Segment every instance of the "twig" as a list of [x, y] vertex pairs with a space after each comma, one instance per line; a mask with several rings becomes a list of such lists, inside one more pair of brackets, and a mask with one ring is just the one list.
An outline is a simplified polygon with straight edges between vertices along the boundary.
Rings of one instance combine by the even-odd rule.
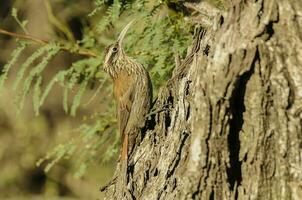
[[2, 29], [0, 29], [0, 33], [6, 35], [8, 35], [14, 37], [23, 39], [30, 40], [36, 43], [44, 45], [49, 43], [47, 42], [49, 41], [47, 41], [40, 39], [37, 38], [27, 34], [20, 34], [12, 32], [7, 31]]
[[[8, 31], [5, 30], [0, 28], [0, 34], [7, 35], [13, 37], [22, 39], [29, 40], [41, 45], [45, 45], [49, 44], [49, 41], [37, 38], [37, 37], [27, 34], [20, 34]], [[97, 54], [94, 52], [89, 50], [81, 49], [77, 49], [73, 50], [72, 48], [69, 48], [63, 45], [61, 46], [61, 50], [69, 52], [75, 54], [85, 56], [93, 57], [97, 57]]]

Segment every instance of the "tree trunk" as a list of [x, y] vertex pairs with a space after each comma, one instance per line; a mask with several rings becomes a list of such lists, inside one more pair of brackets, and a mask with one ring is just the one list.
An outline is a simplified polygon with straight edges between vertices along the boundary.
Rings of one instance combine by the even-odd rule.
[[[216, 17], [213, 25], [205, 34], [201, 33], [196, 37], [191, 51], [180, 66], [176, 68], [172, 79], [162, 88], [154, 107], [155, 111], [148, 120], [145, 127], [142, 131], [143, 137], [137, 144], [130, 158], [128, 169], [129, 182], [128, 187], [133, 199], [151, 200], [160, 199], [168, 200], [179, 199], [297, 199], [302, 199], [302, 134], [301, 130], [302, 104], [302, 0], [252, 0], [235, 3], [224, 16]], [[116, 199], [115, 184], [106, 189], [106, 199]], [[128, 195], [123, 199], [130, 199]]]

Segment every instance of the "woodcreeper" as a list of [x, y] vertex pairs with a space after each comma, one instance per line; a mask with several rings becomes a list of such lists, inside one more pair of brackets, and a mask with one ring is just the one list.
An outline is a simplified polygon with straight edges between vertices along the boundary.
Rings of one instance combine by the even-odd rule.
[[121, 32], [116, 42], [108, 46], [106, 49], [104, 64], [104, 70], [110, 75], [113, 80], [114, 97], [117, 104], [117, 115], [120, 134], [122, 141], [120, 160], [122, 168], [122, 172], [124, 177], [121, 184], [125, 186], [127, 185], [127, 175], [128, 157], [132, 150], [139, 133], [139, 128], [144, 125], [146, 116], [149, 111], [152, 98], [152, 86], [149, 75], [145, 68], [142, 65], [126, 55], [123, 48], [123, 41], [126, 34], [133, 21], [131, 20]]

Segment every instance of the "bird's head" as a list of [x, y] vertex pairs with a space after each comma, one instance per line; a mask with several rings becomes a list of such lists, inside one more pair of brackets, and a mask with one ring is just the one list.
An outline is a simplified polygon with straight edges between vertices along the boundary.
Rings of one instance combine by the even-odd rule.
[[124, 58], [125, 56], [125, 54], [123, 48], [123, 41], [126, 34], [128, 30], [133, 22], [133, 20], [130, 22], [129, 22], [121, 32], [116, 42], [110, 45], [106, 48], [104, 63], [104, 70], [112, 76], [113, 76], [118, 72], [119, 68], [119, 60]]

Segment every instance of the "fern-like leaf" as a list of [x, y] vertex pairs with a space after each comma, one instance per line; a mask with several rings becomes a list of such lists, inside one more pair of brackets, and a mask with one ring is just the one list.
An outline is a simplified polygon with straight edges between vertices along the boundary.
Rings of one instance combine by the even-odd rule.
[[[46, 50], [47, 54], [38, 65], [33, 68], [30, 72], [27, 78], [25, 79], [22, 92], [21, 99], [18, 101], [20, 102], [18, 112], [22, 109], [24, 104], [24, 100], [30, 89], [32, 82], [35, 77], [40, 76], [43, 71], [52, 58], [59, 52], [60, 48], [60, 47], [55, 44], [51, 43], [47, 45], [47, 49]], [[36, 102], [34, 102], [34, 104], [38, 104], [40, 103]], [[35, 101], [35, 99], [33, 100]]]
[[65, 77], [68, 72], [68, 71], [63, 70], [65, 71], [61, 71], [56, 74], [48, 84], [45, 89], [40, 99], [39, 103], [39, 107], [43, 104], [46, 98], [49, 94], [55, 83], [59, 82], [63, 84], [63, 83], [65, 79]]
[[106, 13], [106, 16], [98, 23], [97, 27], [97, 31], [100, 33], [105, 30], [108, 26], [115, 23], [119, 18], [121, 11], [121, 2], [118, 0], [114, 0], [114, 2], [108, 9]]
[[1, 76], [0, 77], [0, 90], [2, 89], [5, 81], [6, 81], [8, 74], [8, 73], [11, 68], [17, 61], [23, 50], [27, 47], [28, 43], [26, 42], [19, 42], [19, 46], [14, 50], [11, 56], [12, 57], [10, 61], [5, 65], [4, 65]]
[[33, 101], [34, 111], [36, 115], [39, 115], [40, 100], [41, 96], [41, 91], [42, 77], [40, 76], [39, 75], [34, 86], [33, 99]]
[[86, 80], [82, 82], [78, 91], [73, 100], [73, 102], [71, 108], [70, 114], [73, 116], [77, 115], [76, 114], [76, 111], [79, 105], [80, 105], [81, 99], [84, 93], [88, 83], [88, 81]]
[[47, 44], [46, 46], [44, 46], [35, 51], [32, 55], [28, 57], [26, 61], [22, 64], [17, 74], [17, 76], [15, 82], [13, 86], [13, 88], [15, 91], [18, 87], [20, 83], [24, 76], [25, 72], [35, 60], [36, 60], [46, 52], [48, 51], [49, 47]]

